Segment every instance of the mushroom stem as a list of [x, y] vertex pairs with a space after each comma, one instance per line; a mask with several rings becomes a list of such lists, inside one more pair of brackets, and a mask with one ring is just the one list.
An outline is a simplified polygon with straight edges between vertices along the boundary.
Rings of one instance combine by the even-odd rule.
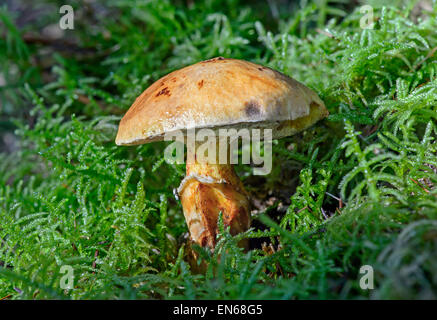
[[[223, 223], [225, 227], [230, 226], [230, 232], [233, 236], [247, 230], [250, 226], [250, 208], [248, 196], [239, 178], [235, 172], [232, 164], [225, 164], [202, 162], [186, 163], [186, 176], [179, 189], [179, 193], [183, 208], [184, 214], [190, 233], [192, 241], [203, 247], [207, 247], [213, 250], [216, 244], [216, 237], [218, 230], [218, 221], [219, 213], [222, 212]], [[244, 247], [247, 247], [247, 242], [239, 244]]]

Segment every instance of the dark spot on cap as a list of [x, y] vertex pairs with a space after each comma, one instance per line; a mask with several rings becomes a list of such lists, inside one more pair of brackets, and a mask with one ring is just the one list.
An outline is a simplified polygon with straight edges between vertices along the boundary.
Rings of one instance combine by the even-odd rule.
[[247, 116], [249, 117], [253, 117], [259, 115], [261, 111], [260, 110], [260, 105], [255, 101], [250, 101], [245, 104], [245, 108], [244, 110]]
[[164, 88], [157, 93], [156, 96], [157, 97], [161, 95], [165, 95], [169, 96], [171, 95], [169, 90], [168, 87], [166, 87]]
[[205, 63], [214, 62], [218, 61], [225, 60], [225, 58], [220, 56], [221, 57], [217, 57], [203, 61], [201, 62]]
[[202, 88], [204, 84], [204, 80], [202, 80], [197, 83], [199, 89], [201, 89]]
[[260, 71], [262, 71], [266, 68], [262, 67], [258, 67], [259, 72]]

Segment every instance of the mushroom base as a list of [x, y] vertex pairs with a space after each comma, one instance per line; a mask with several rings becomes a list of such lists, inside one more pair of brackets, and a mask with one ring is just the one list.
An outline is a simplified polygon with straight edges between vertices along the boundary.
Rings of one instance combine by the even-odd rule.
[[[201, 246], [214, 250], [216, 243], [216, 236], [218, 232], [218, 218], [221, 211], [223, 222], [225, 227], [230, 226], [230, 233], [233, 235], [246, 231], [250, 226], [250, 206], [248, 196], [241, 182], [235, 172], [231, 164], [219, 164], [195, 163], [186, 165], [187, 174], [179, 189], [179, 193], [183, 208], [185, 218], [190, 232], [191, 240]], [[239, 244], [247, 249], [247, 240]]]

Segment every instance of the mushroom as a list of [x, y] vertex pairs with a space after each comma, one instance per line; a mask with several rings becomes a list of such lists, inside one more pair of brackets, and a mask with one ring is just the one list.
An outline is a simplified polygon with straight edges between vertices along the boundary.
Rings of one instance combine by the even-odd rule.
[[[164, 140], [165, 134], [183, 130], [185, 138], [189, 129], [211, 128], [216, 132], [221, 128], [241, 128], [256, 129], [271, 128], [273, 140], [292, 135], [305, 129], [328, 115], [327, 109], [316, 93], [297, 81], [277, 71], [247, 61], [219, 57], [200, 62], [173, 72], [156, 81], [139, 96], [121, 120], [116, 140], [116, 145], [135, 145]], [[197, 152], [199, 145], [196, 143], [195, 160], [186, 164], [186, 176], [178, 190], [191, 240], [203, 247], [213, 250], [216, 244], [217, 224], [218, 217], [221, 211], [224, 225], [230, 227], [230, 233], [234, 235], [247, 230], [250, 226], [250, 206], [249, 197], [234, 169], [232, 163], [218, 163], [221, 161], [198, 161]]]

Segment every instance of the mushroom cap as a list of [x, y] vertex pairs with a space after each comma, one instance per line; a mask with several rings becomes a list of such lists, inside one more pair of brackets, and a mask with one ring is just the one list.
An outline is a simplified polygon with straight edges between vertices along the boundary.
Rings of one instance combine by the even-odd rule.
[[116, 141], [116, 145], [136, 145], [164, 139], [164, 135], [180, 130], [208, 128], [214, 129], [225, 128], [271, 128], [273, 139], [291, 135], [303, 130], [329, 114], [323, 102], [316, 93], [297, 81], [279, 72], [257, 64], [241, 60], [218, 57], [188, 66], [164, 76], [149, 87], [137, 98], [120, 122]]

